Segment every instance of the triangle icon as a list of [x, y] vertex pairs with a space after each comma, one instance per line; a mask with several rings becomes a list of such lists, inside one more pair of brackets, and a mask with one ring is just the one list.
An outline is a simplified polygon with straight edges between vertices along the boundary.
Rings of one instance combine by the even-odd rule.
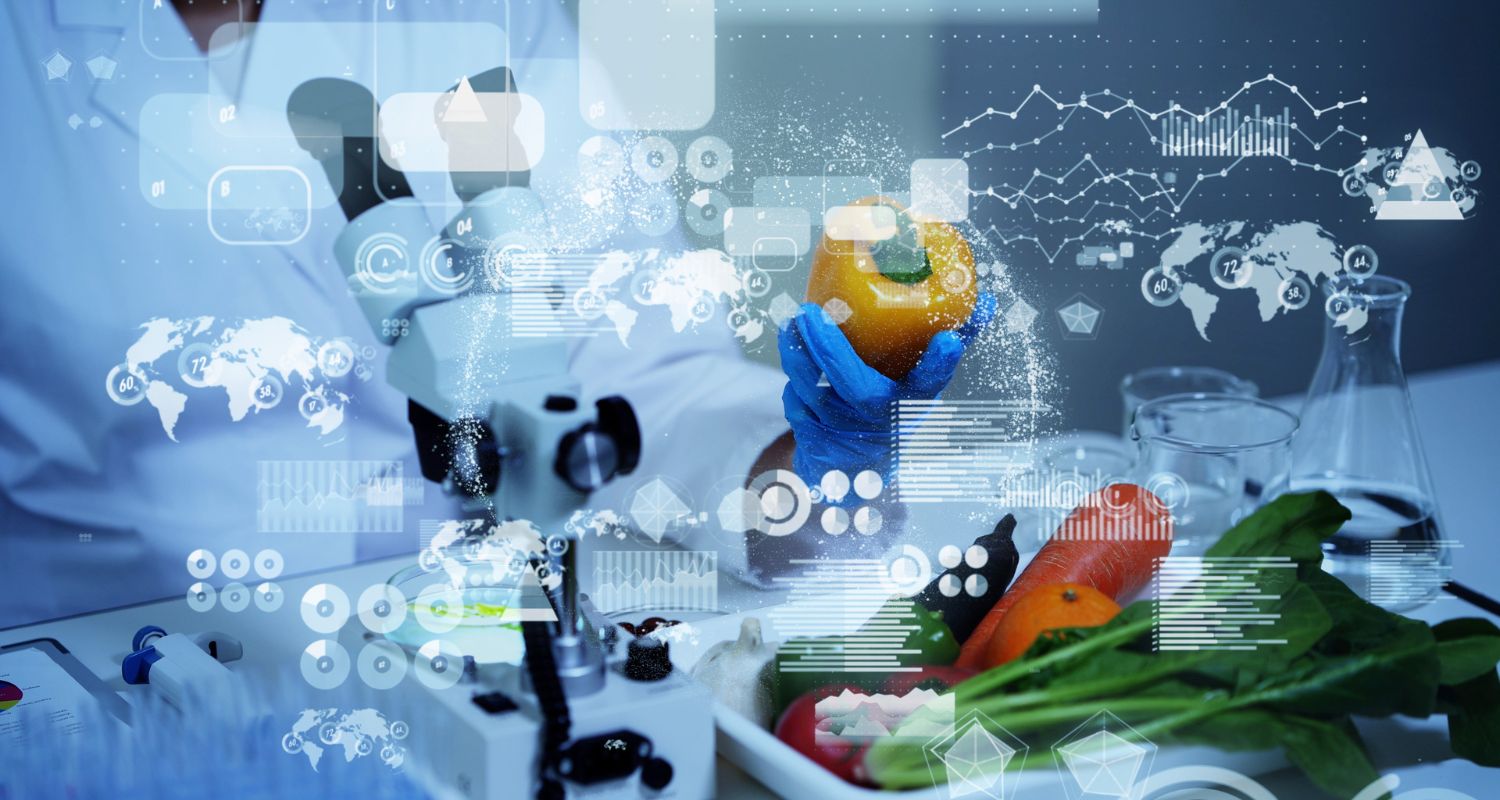
[[1463, 215], [1447, 184], [1448, 176], [1443, 170], [1420, 128], [1407, 149], [1386, 198], [1380, 205], [1376, 214], [1376, 220], [1463, 220]]
[[461, 80], [442, 116], [442, 123], [482, 123], [488, 121], [479, 98], [465, 75]]

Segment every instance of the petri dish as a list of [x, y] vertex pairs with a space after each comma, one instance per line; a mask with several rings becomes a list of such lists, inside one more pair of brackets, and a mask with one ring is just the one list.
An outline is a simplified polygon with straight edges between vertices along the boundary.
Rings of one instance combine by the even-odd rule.
[[520, 664], [525, 654], [520, 622], [526, 617], [521, 600], [523, 589], [519, 584], [506, 586], [456, 586], [447, 571], [429, 572], [414, 564], [396, 573], [386, 582], [407, 601], [406, 613], [398, 626], [384, 634], [386, 638], [412, 654], [417, 654], [432, 641], [440, 642], [473, 659], [476, 665], [503, 664]]

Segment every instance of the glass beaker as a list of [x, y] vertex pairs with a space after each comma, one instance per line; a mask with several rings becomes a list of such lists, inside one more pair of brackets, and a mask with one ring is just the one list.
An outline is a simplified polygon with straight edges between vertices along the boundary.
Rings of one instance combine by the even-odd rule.
[[1135, 412], [1143, 402], [1171, 395], [1184, 394], [1223, 394], [1247, 397], [1259, 397], [1259, 390], [1256, 384], [1218, 368], [1189, 366], [1168, 366], [1143, 369], [1127, 375], [1119, 384], [1124, 408], [1123, 436], [1129, 437]]
[[1409, 610], [1432, 600], [1440, 590], [1452, 561], [1441, 533], [1431, 480], [1418, 433], [1399, 352], [1401, 321], [1411, 286], [1398, 279], [1377, 275], [1362, 279], [1339, 275], [1324, 285], [1326, 320], [1323, 351], [1303, 408], [1303, 429], [1294, 445], [1293, 491], [1327, 490], [1354, 514], [1337, 535], [1324, 543], [1326, 568], [1368, 599], [1391, 610]]
[[1174, 523], [1173, 554], [1200, 555], [1229, 528], [1266, 502], [1287, 490], [1291, 471], [1291, 444], [1299, 424], [1296, 414], [1258, 398], [1218, 393], [1170, 395], [1143, 403], [1136, 412], [1131, 434], [1139, 451], [1131, 478], [1158, 496], [1172, 512]]

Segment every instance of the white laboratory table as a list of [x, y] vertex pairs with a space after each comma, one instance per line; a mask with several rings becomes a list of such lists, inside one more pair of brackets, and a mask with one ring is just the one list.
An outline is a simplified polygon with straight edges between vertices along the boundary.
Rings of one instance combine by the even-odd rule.
[[[1495, 477], [1500, 461], [1500, 414], [1496, 414], [1496, 398], [1500, 396], [1500, 361], [1419, 376], [1411, 380], [1411, 390], [1447, 534], [1462, 544], [1453, 578], [1491, 596], [1500, 597], [1500, 539], [1491, 516]], [[158, 624], [169, 630], [194, 631], [216, 629], [232, 632], [244, 641], [246, 666], [260, 665], [274, 669], [293, 663], [311, 638], [286, 632], [303, 630], [296, 600], [314, 583], [334, 582], [355, 598], [366, 586], [381, 582], [406, 563], [406, 559], [390, 559], [281, 580], [287, 600], [279, 612], [265, 613], [253, 608], [233, 615], [218, 606], [205, 614], [190, 610], [179, 595], [159, 601], [0, 631], [0, 643], [45, 636], [60, 640], [109, 685], [125, 693], [142, 689], [124, 685], [118, 668], [133, 632], [144, 624]], [[1378, 721], [1361, 727], [1380, 772], [1401, 775], [1403, 789], [1440, 788], [1465, 792], [1479, 800], [1494, 797], [1500, 772], [1455, 759], [1441, 761], [1447, 734], [1441, 718], [1423, 722]], [[718, 762], [718, 798], [775, 797], [770, 791], [721, 757]], [[728, 611], [775, 603], [777, 596], [726, 580], [720, 588], [720, 605]], [[1309, 786], [1292, 769], [1257, 777], [1283, 800], [1315, 796]], [[1484, 613], [1462, 602], [1447, 597], [1414, 614], [1429, 621]]]

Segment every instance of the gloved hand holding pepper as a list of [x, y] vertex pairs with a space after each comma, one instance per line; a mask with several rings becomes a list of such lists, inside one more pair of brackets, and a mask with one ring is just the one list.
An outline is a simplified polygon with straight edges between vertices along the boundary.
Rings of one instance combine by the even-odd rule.
[[[996, 297], [987, 293], [979, 295], [970, 319], [956, 331], [942, 331], [933, 336], [918, 363], [900, 380], [894, 380], [864, 363], [839, 327], [817, 305], [809, 303], [781, 333], [779, 343], [782, 366], [790, 381], [783, 393], [784, 409], [795, 439], [793, 469], [810, 485], [816, 485], [827, 471], [838, 469], [850, 475], [869, 468], [888, 478], [892, 443], [892, 404], [895, 399], [935, 399], [951, 379], [967, 346], [988, 324], [996, 312]], [[820, 376], [827, 377], [827, 384], [820, 386]]]
[[[780, 335], [781, 364], [790, 381], [783, 394], [784, 409], [795, 440], [792, 468], [810, 485], [817, 485], [828, 471], [839, 470], [851, 475], [870, 468], [889, 479], [893, 428], [892, 404], [899, 400], [936, 398], [952, 377], [968, 343], [994, 318], [996, 297], [978, 293], [973, 254], [964, 236], [952, 225], [914, 213], [892, 198], [873, 196], [854, 202], [842, 212], [856, 224], [826, 227], [811, 267], [806, 306]], [[840, 314], [837, 322], [829, 316], [830, 309]]]

